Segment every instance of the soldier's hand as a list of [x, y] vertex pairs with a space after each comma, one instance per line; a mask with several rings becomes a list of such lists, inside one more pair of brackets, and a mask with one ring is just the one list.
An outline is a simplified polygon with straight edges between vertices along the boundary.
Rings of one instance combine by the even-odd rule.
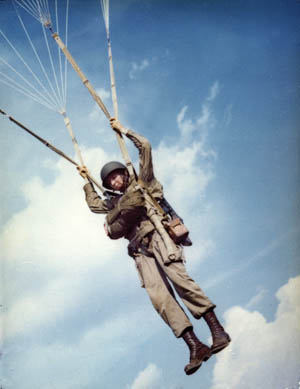
[[86, 166], [77, 166], [77, 169], [81, 177], [84, 177], [82, 178], [87, 179], [87, 177], [89, 173], [89, 172]]
[[127, 131], [118, 120], [114, 118], [110, 118], [110, 124], [113, 130], [114, 130], [120, 134], [125, 134], [126, 136]]

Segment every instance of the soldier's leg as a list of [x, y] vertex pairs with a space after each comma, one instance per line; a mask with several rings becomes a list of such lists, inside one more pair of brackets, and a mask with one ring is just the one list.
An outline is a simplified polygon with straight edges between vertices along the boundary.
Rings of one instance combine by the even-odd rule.
[[[165, 246], [161, 238], [158, 234], [154, 234], [152, 241], [152, 250], [161, 267], [174, 286], [178, 294], [186, 306], [195, 318], [199, 319], [206, 312], [216, 307], [215, 304], [208, 298], [199, 286], [187, 273], [183, 260], [183, 253], [181, 254], [182, 259], [171, 263], [167, 265], [164, 264], [167, 253]], [[180, 252], [182, 248], [174, 244], [179, 253], [178, 256], [180, 259]]]
[[[204, 293], [200, 287], [196, 283], [187, 273], [183, 261], [179, 261], [173, 262], [167, 265], [164, 265], [164, 259], [167, 254], [162, 240], [159, 235], [155, 235], [152, 241], [153, 251], [164, 272], [165, 272], [167, 276], [172, 282], [177, 292], [186, 306], [196, 319], [203, 317], [210, 329], [213, 338], [212, 353], [216, 353], [227, 347], [231, 339], [219, 322], [213, 310], [215, 306]], [[182, 248], [178, 247], [178, 251]]]
[[176, 299], [172, 288], [167, 279], [165, 274], [155, 258], [140, 254], [134, 257], [142, 285], [146, 290], [151, 300], [154, 307], [163, 319], [171, 328], [176, 337], [182, 337], [189, 349], [190, 353], [189, 362], [184, 369], [186, 374], [189, 375], [195, 373], [200, 367], [203, 361], [207, 361], [211, 355], [211, 349], [200, 341], [193, 332], [193, 328], [191, 323]]
[[176, 337], [180, 337], [187, 328], [192, 328], [192, 324], [176, 299], [173, 291], [164, 273], [159, 267], [155, 258], [141, 254], [135, 256], [136, 266], [143, 286], [146, 290], [154, 307], [162, 318], [170, 327]]

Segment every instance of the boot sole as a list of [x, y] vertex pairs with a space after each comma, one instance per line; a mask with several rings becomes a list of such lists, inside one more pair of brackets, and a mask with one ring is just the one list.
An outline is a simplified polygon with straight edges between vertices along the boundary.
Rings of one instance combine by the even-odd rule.
[[199, 362], [197, 365], [192, 365], [194, 366], [189, 369], [184, 368], [186, 369], [184, 369], [186, 374], [186, 375], [190, 375], [196, 372], [201, 366], [203, 362], [205, 362], [211, 357], [212, 353], [210, 350], [210, 352], [206, 354], [202, 360], [200, 361]]

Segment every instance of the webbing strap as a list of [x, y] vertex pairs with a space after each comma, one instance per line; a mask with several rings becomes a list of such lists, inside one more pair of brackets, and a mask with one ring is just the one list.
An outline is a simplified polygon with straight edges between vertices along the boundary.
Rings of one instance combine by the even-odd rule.
[[148, 192], [147, 186], [141, 178], [138, 178], [137, 184], [142, 188], [143, 192], [146, 192], [155, 207], [160, 214], [160, 215], [164, 217], [167, 215], [158, 202], [152, 195], [149, 191]]

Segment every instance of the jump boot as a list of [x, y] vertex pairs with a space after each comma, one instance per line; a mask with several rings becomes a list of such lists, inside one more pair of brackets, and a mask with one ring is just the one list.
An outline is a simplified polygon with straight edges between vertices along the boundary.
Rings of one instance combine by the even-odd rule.
[[213, 343], [211, 347], [211, 350], [212, 354], [218, 353], [218, 352], [222, 350], [229, 345], [229, 344], [231, 340], [230, 336], [224, 331], [224, 329], [219, 322], [213, 310], [210, 310], [203, 315], [203, 317], [210, 329], [212, 335]]
[[186, 374], [190, 375], [196, 372], [200, 367], [203, 361], [207, 361], [210, 357], [212, 353], [210, 348], [201, 342], [199, 340], [196, 336], [193, 330], [187, 330], [182, 336], [182, 337], [188, 346], [190, 351], [190, 362], [186, 365], [184, 369]]

